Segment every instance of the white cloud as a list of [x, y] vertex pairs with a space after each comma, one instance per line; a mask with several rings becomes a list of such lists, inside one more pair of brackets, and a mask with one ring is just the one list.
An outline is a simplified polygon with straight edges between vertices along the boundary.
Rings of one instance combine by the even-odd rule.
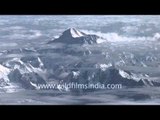
[[26, 39], [30, 40], [31, 39], [35, 39], [41, 36], [42, 36], [42, 35], [41, 31], [37, 30], [27, 30], [29, 31], [25, 30], [17, 30], [19, 31], [15, 31], [12, 33], [11, 31], [11, 34], [2, 36], [1, 38], [6, 39], [6, 38], [9, 39]]
[[138, 27], [136, 26], [126, 26], [122, 27], [122, 30], [125, 32], [134, 33], [138, 31]]
[[13, 47], [19, 45], [16, 43], [0, 43], [0, 47]]
[[95, 34], [106, 39], [107, 41], [112, 42], [118, 42], [127, 41], [127, 42], [134, 41], [144, 41], [149, 40], [150, 41], [160, 39], [160, 34], [158, 33], [157, 33], [153, 36], [147, 37], [149, 36], [145, 37], [147, 36], [139, 36], [141, 37], [137, 36], [127, 36], [121, 35], [117, 33], [112, 32], [110, 33], [95, 32], [95, 31], [82, 30], [82, 32], [89, 34]]
[[160, 40], [160, 33], [155, 33], [153, 38], [156, 40]]

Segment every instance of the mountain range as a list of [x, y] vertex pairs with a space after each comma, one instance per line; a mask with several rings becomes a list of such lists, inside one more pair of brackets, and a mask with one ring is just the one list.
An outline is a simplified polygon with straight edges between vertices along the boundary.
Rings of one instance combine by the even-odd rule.
[[[28, 49], [30, 48], [24, 49], [19, 49], [3, 52], [3, 55], [16, 54], [14, 53], [21, 54], [25, 55], [22, 57], [16, 57], [10, 58], [0, 63], [0, 87], [4, 88], [3, 87], [11, 84], [8, 83], [16, 83], [21, 87], [25, 89], [36, 89], [35, 85], [40, 84], [46, 84], [51, 82], [62, 83], [62, 81], [66, 83], [72, 82], [85, 83], [98, 83], [121, 84], [126, 87], [152, 86], [159, 86], [160, 84], [158, 81], [152, 81], [148, 74], [142, 73], [137, 73], [133, 71], [124, 70], [116, 66], [116, 64], [112, 62], [107, 62], [109, 58], [104, 57], [99, 49], [95, 51], [96, 50], [91, 49], [88, 47], [83, 48], [81, 45], [91, 45], [98, 44], [97, 41], [99, 39], [105, 39], [101, 37], [93, 34], [87, 34], [80, 31], [74, 28], [70, 28], [65, 31], [57, 38], [53, 40], [46, 43], [52, 46], [57, 44], [55, 43], [63, 43], [66, 47], [54, 49], [56, 48], [36, 48], [33, 50]], [[70, 45], [74, 45], [77, 47], [72, 47], [71, 49]], [[79, 50], [79, 52], [75, 51]]]

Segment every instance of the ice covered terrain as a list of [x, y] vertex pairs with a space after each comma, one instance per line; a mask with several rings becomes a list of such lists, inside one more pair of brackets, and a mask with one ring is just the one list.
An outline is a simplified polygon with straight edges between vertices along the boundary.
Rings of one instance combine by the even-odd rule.
[[[0, 97], [1, 95], [0, 104], [159, 104], [160, 70], [160, 22], [160, 16], [0, 16]], [[109, 90], [105, 89], [101, 90], [97, 89], [86, 89], [82, 90], [76, 89], [61, 89], [41, 90], [37, 89], [37, 85], [55, 83], [57, 84], [72, 83], [70, 82], [82, 84], [94, 84], [98, 83], [103, 84], [120, 84], [124, 87], [120, 89]]]

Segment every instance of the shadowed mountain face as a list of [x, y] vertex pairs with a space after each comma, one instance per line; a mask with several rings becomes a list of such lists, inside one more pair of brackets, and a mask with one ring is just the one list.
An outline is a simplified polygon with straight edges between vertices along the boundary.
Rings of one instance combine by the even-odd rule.
[[79, 31], [74, 28], [70, 28], [68, 29], [62, 33], [62, 35], [58, 38], [52, 41], [47, 42], [49, 43], [53, 43], [57, 42], [71, 44], [92, 44], [97, 43], [97, 40], [101, 38], [102, 40], [102, 38], [96, 35], [88, 34], [82, 33], [84, 32]]

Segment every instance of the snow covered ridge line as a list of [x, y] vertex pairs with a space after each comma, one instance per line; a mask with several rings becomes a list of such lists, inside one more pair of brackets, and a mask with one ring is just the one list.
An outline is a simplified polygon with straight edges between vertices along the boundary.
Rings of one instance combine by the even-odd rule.
[[122, 84], [108, 84], [94, 83], [96, 84], [91, 83], [87, 84], [83, 84], [72, 82], [71, 83], [55, 84], [37, 84], [39, 85], [34, 84], [35, 87], [39, 90], [44, 90], [55, 89], [62, 90], [77, 89], [112, 89], [110, 90], [116, 89], [120, 89], [124, 88], [122, 86]]

